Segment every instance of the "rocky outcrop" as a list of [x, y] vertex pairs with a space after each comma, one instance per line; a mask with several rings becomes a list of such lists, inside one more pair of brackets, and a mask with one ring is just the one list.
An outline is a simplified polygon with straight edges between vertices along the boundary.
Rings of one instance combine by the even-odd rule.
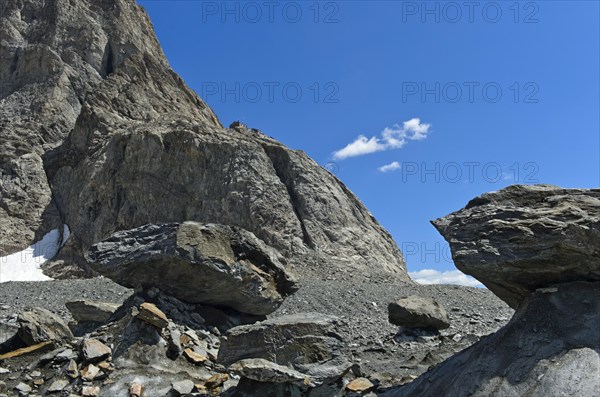
[[559, 395], [570, 396], [595, 396], [600, 388], [600, 379], [598, 375], [600, 368], [600, 298], [600, 283], [575, 282], [548, 289], [542, 289], [528, 296], [507, 326], [447, 360], [408, 385], [384, 394], [383, 397], [407, 397], [429, 395], [442, 395], [483, 397], [492, 396], [515, 397], [526, 396], [539, 397]]
[[54, 202], [41, 157], [64, 139], [73, 128], [82, 108], [87, 93], [102, 82], [132, 54], [145, 53], [166, 65], [162, 51], [155, 37], [148, 17], [134, 1], [122, 0], [101, 1], [85, 0], [74, 2], [59, 0], [44, 2], [28, 0], [9, 0], [0, 2], [0, 55], [0, 153], [0, 255], [18, 251], [39, 240], [46, 232], [63, 225]]
[[546, 185], [534, 186], [514, 186], [478, 197], [470, 202], [466, 208], [434, 222], [450, 244], [458, 267], [478, 278], [500, 297], [518, 309], [506, 326], [442, 363], [413, 382], [384, 394], [388, 397], [406, 397], [428, 395], [539, 397], [551, 395], [571, 396], [596, 395], [600, 389], [600, 284], [598, 280], [600, 239], [600, 190], [564, 189]]
[[205, 225], [194, 222], [187, 222], [180, 224], [149, 225], [128, 231], [119, 232], [92, 247], [85, 257], [96, 271], [127, 287], [148, 289], [154, 287], [174, 297], [190, 303], [198, 303], [229, 307], [248, 314], [265, 315], [275, 311], [284, 298], [296, 290], [295, 279], [285, 268], [277, 251], [267, 246], [251, 233], [239, 228], [212, 224]]
[[408, 328], [419, 328], [439, 330], [448, 328], [451, 324], [447, 313], [444, 308], [439, 305], [435, 300], [416, 296], [409, 296], [401, 298], [396, 301], [389, 304], [388, 307], [389, 322], [393, 324]]
[[449, 242], [455, 264], [463, 272], [475, 277], [515, 309], [532, 291], [552, 284], [573, 281], [600, 281], [600, 189], [565, 189], [548, 185], [514, 185], [499, 191], [484, 194], [470, 201], [464, 209], [431, 222]]

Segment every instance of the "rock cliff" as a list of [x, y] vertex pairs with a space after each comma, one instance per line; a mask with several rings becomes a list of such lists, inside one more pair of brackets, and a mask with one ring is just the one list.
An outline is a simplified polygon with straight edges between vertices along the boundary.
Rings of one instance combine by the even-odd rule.
[[119, 230], [128, 230], [147, 224], [192, 221], [237, 226], [246, 229], [281, 252], [306, 273], [325, 267], [396, 273], [408, 281], [404, 260], [395, 242], [351, 192], [337, 178], [300, 151], [293, 151], [258, 131], [238, 125], [225, 129], [214, 114], [168, 65], [145, 12], [131, 0], [36, 1], [32, 0], [10, 0], [2, 2], [0, 29], [2, 33], [0, 136], [0, 166], [3, 178], [0, 206], [0, 255], [24, 248], [49, 230], [67, 224], [73, 234], [59, 257], [67, 264], [77, 262], [83, 266], [82, 255], [90, 246]]

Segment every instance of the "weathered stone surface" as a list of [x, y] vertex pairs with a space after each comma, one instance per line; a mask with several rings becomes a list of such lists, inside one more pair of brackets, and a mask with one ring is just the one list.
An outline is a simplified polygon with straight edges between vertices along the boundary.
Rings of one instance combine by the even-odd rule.
[[141, 384], [137, 383], [132, 383], [129, 390], [130, 396], [131, 397], [142, 397], [143, 393], [143, 387]]
[[600, 332], [600, 283], [575, 282], [557, 285], [555, 292], [541, 290], [528, 296], [508, 325], [440, 364], [411, 383], [384, 394], [385, 397], [408, 397], [430, 395], [466, 396], [481, 397], [493, 396], [514, 397], [526, 396], [543, 397], [552, 395], [577, 396], [597, 395], [600, 385]]
[[600, 281], [600, 189], [565, 189], [548, 185], [514, 185], [498, 191], [484, 194], [470, 201], [465, 208], [432, 222], [444, 237], [449, 241], [455, 265], [462, 271], [475, 277], [511, 306], [515, 308], [535, 289], [558, 283], [581, 280]]
[[50, 393], [59, 393], [69, 385], [69, 381], [65, 380], [56, 380], [48, 387], [47, 392]]
[[[0, 255], [26, 247], [49, 230], [67, 223], [74, 235], [53, 263], [86, 265], [80, 258], [90, 246], [115, 232], [153, 223], [195, 221], [235, 225], [249, 230], [293, 260], [295, 264], [318, 274], [323, 267], [349, 267], [364, 271], [382, 270], [399, 274], [407, 279], [403, 257], [393, 240], [355, 196], [338, 179], [302, 152], [291, 150], [263, 134], [240, 124], [226, 130], [211, 110], [169, 67], [145, 12], [132, 0], [33, 1], [7, 0], [2, 2], [2, 43], [0, 65], [0, 125], [3, 132], [0, 141]], [[52, 266], [47, 269], [60, 274], [71, 274]]]
[[222, 341], [217, 360], [224, 365], [228, 366], [244, 359], [253, 358], [261, 358], [278, 364], [293, 367], [297, 365], [314, 363], [331, 359], [333, 349], [340, 346], [340, 340], [334, 337], [335, 331], [336, 317], [315, 313], [298, 314], [278, 317], [254, 324], [241, 326], [230, 329], [226, 334], [227, 338]]
[[119, 305], [111, 303], [101, 302], [97, 302], [85, 300], [86, 301], [81, 301], [67, 302], [65, 305], [75, 320], [79, 322], [93, 322], [102, 323], [106, 322], [117, 309], [118, 309]]
[[86, 94], [95, 84], [99, 84], [128, 57], [139, 52], [151, 54], [160, 62], [166, 63], [158, 42], [152, 33], [152, 27], [145, 13], [134, 1], [122, 0], [99, 2], [92, 0], [73, 2], [58, 0], [48, 2], [5, 0], [0, 3], [0, 34], [2, 38], [0, 46], [0, 140], [0, 256], [23, 249], [52, 229], [62, 224], [51, 198], [51, 192], [40, 156], [61, 142], [73, 128]]
[[389, 322], [396, 325], [409, 328], [425, 328], [438, 330], [450, 327], [450, 321], [447, 313], [444, 308], [439, 305], [435, 300], [416, 296], [409, 296], [398, 299], [396, 302], [389, 303], [388, 308]]
[[363, 378], [359, 378], [352, 380], [346, 387], [349, 391], [357, 393], [364, 393], [372, 390], [376, 387], [375, 386], [369, 379]]
[[160, 329], [166, 328], [168, 324], [168, 319], [166, 315], [159, 309], [153, 304], [148, 302], [144, 302], [140, 307], [139, 314], [138, 312], [137, 318], [150, 324]]
[[303, 386], [307, 386], [312, 383], [311, 378], [300, 372], [285, 366], [280, 365], [264, 359], [245, 359], [239, 361], [232, 365], [229, 369], [240, 376], [256, 381], [266, 383], [284, 383], [297, 384]]
[[19, 327], [18, 335], [20, 339], [28, 345], [34, 345], [48, 341], [64, 341], [73, 338], [73, 334], [63, 320], [55, 314], [43, 308], [35, 308], [20, 314], [17, 320]]
[[95, 339], [84, 339], [81, 343], [81, 355], [84, 361], [96, 363], [101, 361], [107, 358], [111, 355], [112, 351], [110, 348], [103, 343]]
[[93, 246], [86, 256], [92, 267], [100, 273], [127, 287], [157, 287], [162, 291], [179, 299], [192, 303], [202, 303], [230, 307], [245, 313], [261, 315], [272, 313], [282, 302], [284, 298], [296, 290], [295, 279], [285, 268], [275, 250], [267, 246], [252, 234], [239, 228], [212, 224], [204, 225], [193, 221], [179, 224], [148, 225], [131, 231], [119, 232], [108, 239]]
[[174, 382], [172, 385], [171, 394], [173, 397], [190, 394], [194, 388], [194, 382], [190, 380], [184, 380], [182, 381]]

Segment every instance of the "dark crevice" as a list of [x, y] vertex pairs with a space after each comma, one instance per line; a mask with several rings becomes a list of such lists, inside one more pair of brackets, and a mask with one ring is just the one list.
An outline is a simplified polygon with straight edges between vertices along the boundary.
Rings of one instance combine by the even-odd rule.
[[285, 149], [281, 149], [273, 146], [262, 145], [264, 151], [269, 159], [270, 159], [277, 176], [284, 186], [286, 187], [291, 205], [301, 227], [303, 243], [311, 249], [315, 249], [315, 245], [307, 230], [301, 214], [301, 210], [300, 201], [292, 183], [292, 179], [289, 174], [289, 154], [285, 152]]
[[114, 64], [114, 56], [112, 47], [109, 41], [105, 48], [100, 74], [104, 79], [114, 72], [115, 65]]

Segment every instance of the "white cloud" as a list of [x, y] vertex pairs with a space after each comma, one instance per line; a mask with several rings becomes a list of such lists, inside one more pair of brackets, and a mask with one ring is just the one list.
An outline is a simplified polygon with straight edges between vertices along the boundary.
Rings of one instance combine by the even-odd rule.
[[476, 279], [463, 273], [458, 270], [454, 270], [441, 272], [433, 269], [425, 269], [414, 272], [409, 272], [409, 276], [416, 282], [420, 284], [450, 284], [475, 287], [483, 287], [483, 285]]
[[374, 136], [369, 139], [365, 136], [361, 135], [354, 141], [343, 148], [333, 153], [333, 158], [337, 160], [342, 160], [350, 157], [354, 157], [373, 153], [390, 149], [397, 149], [401, 148], [410, 140], [422, 140], [426, 138], [431, 124], [421, 123], [420, 118], [414, 118], [404, 122], [401, 128], [398, 124], [391, 127], [386, 127], [381, 133], [381, 137]]
[[333, 155], [334, 159], [343, 159], [372, 153], [385, 150], [386, 146], [377, 138], [373, 137], [369, 139], [363, 135], [360, 135], [355, 141], [349, 144], [343, 148], [337, 151]]
[[384, 173], [396, 170], [400, 168], [401, 168], [401, 166], [399, 162], [395, 161], [393, 162], [385, 165], [378, 168], [379, 171], [383, 173]]

